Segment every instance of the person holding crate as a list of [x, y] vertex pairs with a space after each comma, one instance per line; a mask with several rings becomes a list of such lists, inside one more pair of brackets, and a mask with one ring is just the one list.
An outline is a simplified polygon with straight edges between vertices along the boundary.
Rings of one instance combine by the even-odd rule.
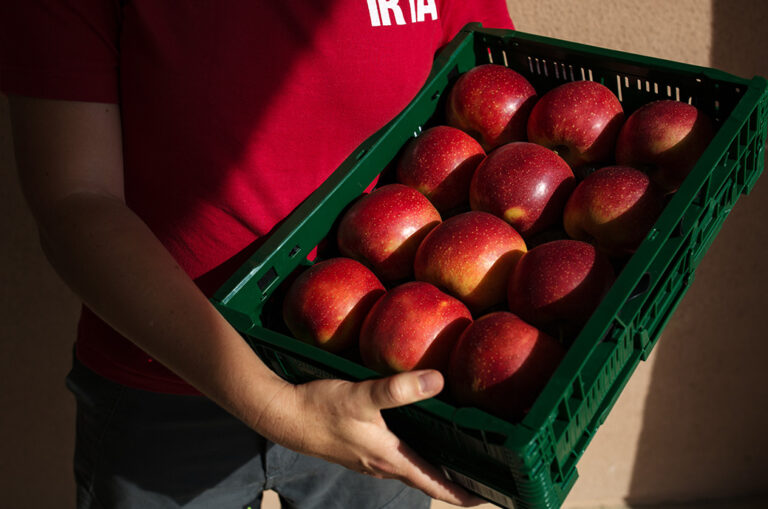
[[34, 1], [4, 2], [0, 19], [0, 89], [8, 96], [17, 164], [23, 191], [37, 223], [42, 247], [55, 270], [84, 302], [68, 384], [77, 401], [76, 472], [78, 507], [257, 507], [264, 489], [276, 489], [286, 507], [428, 507], [430, 497], [468, 506], [479, 501], [443, 476], [389, 432], [379, 411], [436, 396], [444, 384], [439, 372], [419, 371], [358, 383], [330, 379], [292, 386], [271, 372], [207, 299], [255, 246], [342, 162], [352, 150], [405, 107], [427, 78], [434, 54], [467, 22], [478, 21], [487, 27], [512, 28], [505, 1], [365, 0], [254, 2], [108, 0]]

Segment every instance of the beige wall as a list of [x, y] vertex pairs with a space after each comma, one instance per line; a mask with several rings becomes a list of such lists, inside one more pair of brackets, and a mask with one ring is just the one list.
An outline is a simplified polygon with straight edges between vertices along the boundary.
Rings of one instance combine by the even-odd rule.
[[[579, 464], [580, 477], [567, 502], [567, 507], [615, 506], [624, 503], [733, 498], [768, 493], [768, 484], [762, 465], [768, 455], [768, 413], [765, 368], [768, 364], [768, 335], [763, 331], [764, 304], [763, 291], [768, 285], [763, 252], [768, 238], [768, 184], [764, 176], [751, 195], [738, 203], [697, 272], [695, 280], [649, 360], [640, 366]], [[45, 264], [13, 174], [5, 102], [0, 101], [0, 263], [3, 268], [0, 314], [0, 489], [5, 507], [73, 507], [70, 460], [73, 428], [73, 402], [63, 387], [76, 320], [77, 302]], [[512, 15], [520, 30], [701, 65], [717, 67], [743, 76], [768, 75], [768, 50], [762, 39], [768, 22], [768, 2], [761, 0], [611, 0], [509, 0]]]

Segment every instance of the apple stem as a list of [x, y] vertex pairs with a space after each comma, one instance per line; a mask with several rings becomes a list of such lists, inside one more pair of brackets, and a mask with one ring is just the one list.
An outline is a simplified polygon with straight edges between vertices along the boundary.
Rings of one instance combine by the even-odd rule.
[[564, 145], [558, 145], [552, 148], [553, 153], [554, 152], [561, 157], [565, 157], [563, 156], [568, 153], [568, 147]]

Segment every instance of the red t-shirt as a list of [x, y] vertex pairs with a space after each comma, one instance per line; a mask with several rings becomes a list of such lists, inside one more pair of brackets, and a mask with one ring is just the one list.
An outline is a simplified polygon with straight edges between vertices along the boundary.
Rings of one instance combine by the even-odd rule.
[[[487, 27], [512, 28], [505, 0], [302, 0], [219, 2], [211, 0], [180, 2], [172, 0], [23, 0], [0, 0], [0, 88], [7, 94], [85, 101], [120, 102], [123, 123], [126, 202], [148, 225], [184, 269], [209, 296], [243, 258], [234, 256], [265, 234], [307, 197], [360, 143], [394, 117], [416, 95], [429, 73], [435, 52], [468, 22], [478, 21]], [[126, 385], [160, 392], [191, 393], [195, 390], [84, 308], [79, 326], [76, 350], [79, 360], [99, 374]]]

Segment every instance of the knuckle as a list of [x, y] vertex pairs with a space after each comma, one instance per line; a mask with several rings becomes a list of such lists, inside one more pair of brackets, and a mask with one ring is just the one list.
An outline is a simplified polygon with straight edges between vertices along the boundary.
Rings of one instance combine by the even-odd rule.
[[384, 390], [385, 396], [389, 401], [398, 402], [404, 402], [409, 400], [409, 393], [408, 388], [405, 383], [402, 382], [402, 378], [398, 377], [395, 377], [388, 379], [386, 384], [384, 384]]
[[361, 458], [355, 470], [363, 474], [380, 479], [393, 478], [398, 476], [396, 470], [392, 464], [384, 458]]

